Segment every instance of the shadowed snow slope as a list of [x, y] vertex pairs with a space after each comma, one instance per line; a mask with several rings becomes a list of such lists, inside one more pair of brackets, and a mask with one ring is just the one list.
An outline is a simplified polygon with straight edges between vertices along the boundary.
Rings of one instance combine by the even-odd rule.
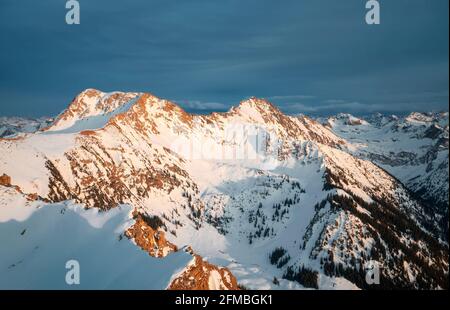
[[[124, 230], [132, 224], [129, 214], [132, 208], [125, 206], [101, 213], [98, 209], [85, 210], [82, 206], [69, 203], [45, 204], [37, 202], [20, 204], [21, 196], [16, 196], [13, 203], [0, 206], [0, 289], [165, 289], [171, 281], [193, 258], [188, 253], [182, 252], [173, 253], [162, 259], [151, 257], [127, 239], [122, 237]], [[68, 260], [77, 260], [80, 265], [80, 285], [69, 286], [65, 280], [67, 270], [65, 267]]]

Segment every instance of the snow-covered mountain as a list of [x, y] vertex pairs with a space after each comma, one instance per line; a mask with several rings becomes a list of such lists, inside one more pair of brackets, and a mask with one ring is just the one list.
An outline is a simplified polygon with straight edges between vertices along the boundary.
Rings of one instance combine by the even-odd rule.
[[[59, 206], [85, 218], [75, 206], [79, 205], [108, 214], [126, 205], [132, 209], [124, 219], [133, 223], [116, 230], [152, 256], [164, 261], [186, 248], [193, 259], [165, 286], [174, 289], [186, 288], [235, 289], [237, 284], [254, 289], [347, 289], [372, 288], [365, 280], [367, 266], [378, 265], [381, 275], [381, 286], [387, 288], [448, 288], [448, 244], [435, 236], [441, 233], [435, 213], [394, 176], [368, 157], [359, 156], [358, 147], [354, 141], [338, 132], [333, 124], [326, 126], [306, 116], [287, 116], [266, 100], [251, 98], [226, 112], [207, 115], [191, 115], [173, 103], [146, 93], [105, 93], [90, 89], [77, 96], [66, 110], [49, 126], [41, 131], [16, 138], [0, 140], [0, 175], [4, 188], [0, 199], [6, 204], [18, 195], [24, 196], [15, 208], [27, 208], [27, 203]], [[0, 274], [8, 275], [8, 267], [22, 255], [12, 252], [0, 266]], [[14, 268], [17, 286], [26, 281], [26, 269], [17, 263]], [[6, 218], [0, 225], [11, 225], [10, 207], [0, 207], [0, 218]], [[351, 117], [344, 126], [369, 126], [368, 122]], [[1, 251], [7, 251], [16, 240], [5, 238], [0, 243]], [[114, 287], [114, 282], [99, 279], [94, 288]], [[32, 216], [21, 220], [22, 227], [35, 224], [39, 217]], [[47, 244], [59, 243], [53, 238], [42, 237], [38, 243]], [[73, 254], [83, 256], [85, 248], [74, 248]], [[166, 261], [172, 271], [179, 267], [171, 261]], [[34, 265], [45, 262], [30, 255]], [[158, 277], [158, 270], [154, 275], [142, 273], [146, 277]], [[130, 274], [140, 288], [142, 282]]]
[[0, 138], [9, 137], [13, 137], [18, 135], [22, 133], [32, 133], [37, 131], [50, 125], [53, 120], [50, 118], [40, 118], [36, 119], [17, 117], [0, 117]]
[[342, 114], [323, 120], [324, 124], [337, 135], [351, 143], [350, 152], [355, 156], [372, 161], [390, 173], [398, 179], [421, 200], [427, 205], [431, 214], [436, 214], [442, 234], [442, 238], [448, 238], [449, 184], [449, 117], [448, 112], [436, 113], [419, 113], [415, 112], [403, 117], [393, 116], [385, 116], [381, 114], [375, 114], [364, 119], [360, 119], [347, 114]]

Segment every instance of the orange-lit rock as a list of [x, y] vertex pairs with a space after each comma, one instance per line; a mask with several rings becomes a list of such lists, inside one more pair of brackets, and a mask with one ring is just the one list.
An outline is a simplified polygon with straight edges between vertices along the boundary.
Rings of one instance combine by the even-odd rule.
[[220, 268], [205, 261], [198, 255], [194, 255], [194, 260], [192, 264], [188, 266], [184, 272], [171, 283], [168, 289], [171, 290], [239, 290], [236, 278], [232, 274], [227, 268]]

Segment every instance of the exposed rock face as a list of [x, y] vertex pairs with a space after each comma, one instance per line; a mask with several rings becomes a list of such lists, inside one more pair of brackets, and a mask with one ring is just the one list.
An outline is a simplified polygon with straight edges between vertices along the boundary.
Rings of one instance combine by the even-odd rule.
[[[191, 251], [186, 251], [193, 256], [193, 263], [188, 265], [181, 275], [172, 281], [168, 289], [173, 290], [234, 290], [238, 289], [237, 282], [235, 278], [227, 268], [220, 268], [205, 261], [200, 256], [195, 254]], [[178, 251], [177, 247], [165, 239], [165, 233], [162, 229], [163, 222], [158, 217], [151, 217], [140, 214], [136, 212], [133, 213], [136, 223], [124, 233], [130, 239], [134, 240], [139, 247], [154, 257], [162, 258], [168, 255], [169, 253]]]
[[[1, 177], [0, 175], [0, 186], [3, 186], [11, 188], [17, 192], [21, 194], [23, 194], [23, 193], [20, 187], [16, 185], [13, 185], [12, 182], [11, 177], [5, 174], [4, 173]], [[34, 201], [40, 199], [40, 197], [35, 193], [28, 193], [30, 194], [26, 194], [25, 196], [28, 201]]]
[[125, 234], [128, 238], [133, 239], [140, 248], [147, 252], [154, 257], [166, 257], [169, 253], [178, 251], [176, 246], [166, 240], [165, 236], [165, 232], [160, 229], [161, 221], [159, 218], [154, 218], [160, 221], [153, 220], [147, 216], [147, 217], [142, 215], [135, 212], [134, 215], [136, 222], [132, 227], [127, 230]]
[[171, 290], [239, 290], [236, 279], [227, 268], [219, 268], [205, 261], [199, 255], [194, 255], [194, 260], [180, 276], [173, 280], [168, 289]]
[[[88, 206], [103, 209], [109, 209], [123, 203], [138, 203], [149, 197], [152, 192], [161, 192], [169, 195], [175, 188], [182, 188], [186, 191], [196, 192], [195, 185], [184, 170], [179, 167], [182, 160], [167, 150], [157, 146], [137, 135], [134, 130], [128, 133], [118, 130], [114, 127], [108, 127], [108, 133], [100, 131], [95, 134], [79, 136], [77, 140], [78, 144], [74, 150], [66, 153], [63, 159], [46, 163], [51, 173], [49, 198], [55, 201], [74, 199], [78, 202], [83, 202]], [[135, 149], [131, 144], [138, 143], [144, 147], [140, 150]], [[62, 174], [63, 168], [69, 166], [70, 170]], [[115, 140], [111, 140], [111, 134], [115, 136]], [[72, 179], [71, 185], [66, 179]]]
[[5, 174], [4, 174], [0, 176], [0, 185], [10, 187], [11, 185], [11, 177]]

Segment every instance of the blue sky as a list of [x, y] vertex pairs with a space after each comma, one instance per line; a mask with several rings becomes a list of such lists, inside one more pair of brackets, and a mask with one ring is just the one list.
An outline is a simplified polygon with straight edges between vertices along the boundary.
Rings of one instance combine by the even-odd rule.
[[65, 24], [65, 0], [0, 0], [0, 115], [40, 116], [57, 114], [67, 106], [75, 95], [87, 88], [96, 88], [106, 91], [147, 91], [163, 98], [174, 100], [189, 111], [200, 113], [225, 110], [250, 96], [269, 98], [286, 112], [322, 115], [344, 112], [363, 114], [374, 112], [399, 113], [448, 110], [449, 90], [448, 0], [381, 0], [381, 26], [365, 25], [365, 0], [216, 0], [173, 1], [169, 0], [79, 0], [81, 7], [81, 25], [71, 26]]

